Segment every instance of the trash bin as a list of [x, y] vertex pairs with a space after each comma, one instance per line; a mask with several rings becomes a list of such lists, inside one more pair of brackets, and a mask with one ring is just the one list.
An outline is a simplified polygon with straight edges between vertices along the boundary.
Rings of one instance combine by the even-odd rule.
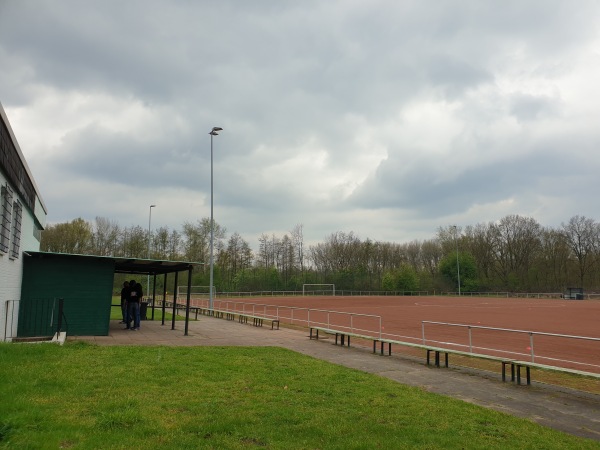
[[140, 319], [143, 320], [147, 320], [147, 316], [148, 302], [141, 302], [140, 307]]

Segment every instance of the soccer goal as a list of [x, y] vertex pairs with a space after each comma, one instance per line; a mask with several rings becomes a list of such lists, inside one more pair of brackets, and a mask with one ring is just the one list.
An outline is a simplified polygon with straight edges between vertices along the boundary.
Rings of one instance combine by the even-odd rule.
[[[209, 298], [210, 294], [209, 286], [190, 286], [190, 299], [202, 299]], [[187, 298], [188, 289], [188, 285], [181, 285], [177, 287], [177, 299]], [[216, 292], [213, 285], [213, 295], [214, 297]]]
[[309, 295], [330, 295], [335, 296], [335, 284], [303, 284], [302, 291], [302, 296]]

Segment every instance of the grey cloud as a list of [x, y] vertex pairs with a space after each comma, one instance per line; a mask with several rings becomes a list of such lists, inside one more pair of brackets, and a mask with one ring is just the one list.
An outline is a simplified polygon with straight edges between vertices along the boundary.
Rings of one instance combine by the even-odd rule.
[[[298, 222], [310, 222], [316, 228], [305, 232], [319, 239], [334, 231], [337, 218], [377, 209], [388, 220], [406, 217], [408, 228], [417, 217], [435, 221], [452, 214], [464, 214], [475, 204], [492, 203], [513, 195], [534, 212], [536, 195], [587, 197], [583, 187], [551, 183], [565, 171], [585, 177], [589, 193], [599, 186], [590, 173], [597, 168], [594, 125], [598, 112], [571, 93], [577, 88], [564, 81], [570, 75], [598, 71], [598, 67], [580, 62], [598, 37], [598, 2], [536, 1], [510, 1], [497, 5], [473, 2], [368, 2], [203, 2], [150, 0], [89, 2], [64, 0], [1, 2], [0, 7], [0, 63], [0, 97], [8, 113], [18, 109], [26, 122], [27, 112], [56, 101], [55, 115], [61, 118], [63, 106], [86, 112], [103, 98], [117, 99], [112, 104], [137, 104], [153, 118], [113, 127], [99, 119], [64, 124], [56, 148], [22, 149], [45, 155], [38, 173], [52, 217], [99, 216], [102, 200], [91, 203], [73, 193], [68, 203], [60, 180], [76, 180], [81, 193], [93, 191], [89, 186], [123, 184], [124, 188], [153, 198], [175, 189], [189, 196], [190, 211], [161, 211], [175, 223], [205, 212], [210, 170], [208, 130], [217, 124], [225, 129], [215, 142], [215, 195], [229, 231], [288, 229]], [[446, 141], [426, 145], [419, 118], [409, 121], [411, 110], [434, 108], [436, 103], [453, 106], [446, 119], [455, 127]], [[275, 168], [304, 152], [326, 156], [312, 167], [303, 167], [300, 181], [288, 179]], [[389, 156], [377, 166], [354, 167], [376, 148], [385, 148]], [[116, 201], [104, 210], [118, 212], [123, 220], [135, 221], [135, 215]], [[367, 178], [347, 200], [340, 186], [352, 184]], [[532, 91], [540, 85], [552, 87], [550, 95]], [[431, 133], [446, 124], [430, 123]], [[369, 238], [368, 228], [353, 230]], [[566, 107], [581, 118], [566, 117]]]
[[[459, 213], [465, 213], [474, 204], [491, 203], [539, 191], [542, 195], [555, 196], [569, 195], [584, 198], [590, 196], [584, 180], [592, 181], [600, 167], [600, 163], [594, 160], [591, 166], [582, 167], [580, 161], [558, 147], [537, 146], [532, 152], [508, 159], [491, 163], [484, 163], [479, 166], [450, 173], [436, 173], [427, 165], [415, 165], [409, 170], [404, 170], [401, 156], [384, 161], [373, 176], [353, 194], [350, 200], [351, 205], [366, 208], [397, 208], [414, 212], [417, 217], [433, 219]], [[581, 178], [579, 183], [573, 184], [573, 176]], [[546, 180], [552, 180], [550, 186]]]
[[516, 94], [510, 100], [510, 112], [520, 121], [529, 121], [544, 117], [553, 116], [559, 113], [561, 104], [559, 100], [546, 96], [522, 94]]

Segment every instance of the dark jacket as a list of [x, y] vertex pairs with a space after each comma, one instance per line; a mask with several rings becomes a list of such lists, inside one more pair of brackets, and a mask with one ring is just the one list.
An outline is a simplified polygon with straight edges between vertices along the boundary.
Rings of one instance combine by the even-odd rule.
[[143, 296], [143, 292], [140, 284], [138, 282], [138, 284], [131, 288], [130, 294], [129, 297], [129, 302], [134, 303], [139, 303], [141, 300]]
[[121, 304], [122, 306], [129, 300], [131, 289], [129, 286], [125, 286], [127, 287], [123, 287], [121, 291]]

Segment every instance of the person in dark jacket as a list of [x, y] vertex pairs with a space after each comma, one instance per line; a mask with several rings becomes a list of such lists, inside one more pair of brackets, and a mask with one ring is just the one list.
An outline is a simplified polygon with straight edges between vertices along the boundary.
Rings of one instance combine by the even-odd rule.
[[131, 280], [130, 285], [131, 289], [129, 299], [129, 315], [128, 319], [133, 321], [133, 325], [131, 328], [128, 321], [127, 327], [134, 331], [138, 331], [140, 328], [140, 303], [142, 299], [143, 295], [142, 287], [140, 283], [136, 283], [135, 280]]

